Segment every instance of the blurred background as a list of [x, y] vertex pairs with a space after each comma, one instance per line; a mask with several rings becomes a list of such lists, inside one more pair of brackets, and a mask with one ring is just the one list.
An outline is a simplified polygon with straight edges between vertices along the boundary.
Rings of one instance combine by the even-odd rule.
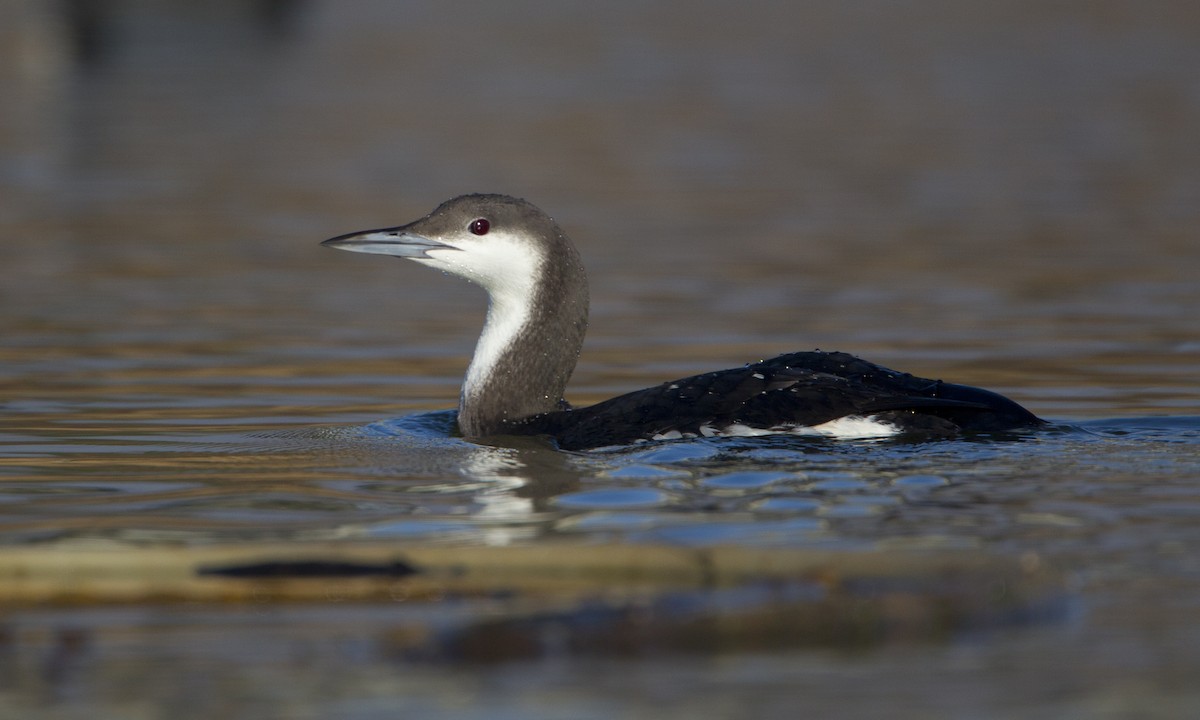
[[[762, 657], [736, 651], [565, 662], [561, 650], [529, 665], [419, 664], [406, 655], [429, 628], [473, 628], [503, 605], [460, 601], [265, 603], [32, 604], [0, 611], [0, 720], [48, 709], [53, 717], [391, 717], [399, 707], [422, 717], [795, 717], [799, 701], [829, 717], [1178, 717], [1195, 716], [1200, 576], [1195, 560], [1200, 370], [1200, 4], [1187, 0], [993, 0], [483, 2], [468, 0], [0, 0], [0, 581], [17, 594], [23, 571], [79, 561], [78, 551], [147, 552], [323, 542], [351, 553], [358, 542], [549, 546], [614, 542], [676, 547], [723, 543], [747, 550], [864, 551], [889, 573], [936, 547], [1065, 572], [1072, 595], [1053, 613], [1035, 603], [992, 616], [990, 585], [971, 584], [985, 607], [951, 608], [916, 575], [862, 595], [895, 609], [902, 629]], [[901, 370], [999, 389], [1062, 426], [1021, 441], [900, 445], [684, 443], [591, 457], [468, 444], [394, 419], [452, 406], [483, 317], [483, 293], [414, 264], [320, 249], [320, 240], [349, 231], [402, 224], [467, 191], [524, 196], [554, 216], [578, 245], [590, 275], [593, 323], [568, 398], [584, 403], [681, 376], [799, 349], [847, 350]], [[741, 602], [716, 599], [718, 616], [738, 619]]]
[[421, 269], [325, 252], [314, 244], [336, 233], [408, 222], [457, 193], [485, 191], [525, 196], [558, 218], [579, 245], [592, 276], [594, 311], [590, 348], [614, 355], [585, 355], [579, 381], [642, 347], [682, 369], [695, 354], [712, 353], [727, 361], [806, 347], [841, 348], [899, 364], [932, 353], [926, 372], [941, 371], [957, 346], [967, 359], [1018, 373], [1007, 385], [1068, 385], [1121, 352], [1195, 355], [1200, 188], [1200, 10], [1188, 2], [1006, 2], [725, 3], [512, 3], [282, 0], [5, 0], [0, 5], [0, 225], [7, 267], [0, 289], [7, 339], [38, 335], [85, 346], [135, 334], [151, 342], [263, 341], [251, 350], [398, 342], [456, 355], [469, 353], [479, 321], [480, 296]]

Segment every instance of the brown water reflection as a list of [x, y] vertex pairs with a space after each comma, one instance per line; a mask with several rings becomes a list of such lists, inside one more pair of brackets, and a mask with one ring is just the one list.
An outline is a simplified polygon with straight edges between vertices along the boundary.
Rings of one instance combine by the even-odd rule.
[[[138, 702], [178, 717], [383, 715], [405, 698], [426, 716], [792, 717], [798, 707], [860, 715], [1180, 717], [1196, 714], [1197, 539], [1200, 391], [1200, 144], [1200, 12], [1190, 3], [763, 3], [460, 4], [289, 2], [0, 1], [0, 408], [0, 543], [67, 559], [84, 550], [286, 546], [448, 545], [495, 550], [572, 543], [758, 551], [880, 552], [900, 563], [946, 550], [1050, 568], [1072, 588], [1066, 617], [960, 625], [932, 639], [815, 651], [805, 641], [765, 656], [740, 646], [596, 662], [560, 655], [512, 668], [430, 667], [400, 655], [414, 626], [474, 637], [493, 606], [413, 602], [351, 607], [336, 589], [318, 606], [6, 608], [0, 621], [0, 711], [123, 716]], [[594, 291], [591, 332], [569, 394], [579, 402], [796, 348], [844, 349], [910, 371], [997, 388], [1059, 425], [1036, 436], [924, 445], [698, 441], [575, 457], [534, 445], [480, 447], [445, 436], [449, 408], [481, 321], [483, 295], [419, 267], [324, 252], [315, 243], [347, 230], [412, 220], [445, 198], [470, 190], [522, 194], [554, 214], [581, 247]], [[912, 618], [937, 608], [915, 592]]]

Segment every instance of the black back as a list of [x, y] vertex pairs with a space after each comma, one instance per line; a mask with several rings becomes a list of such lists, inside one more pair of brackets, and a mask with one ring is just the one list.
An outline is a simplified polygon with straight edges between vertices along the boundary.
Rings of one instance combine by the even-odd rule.
[[1034, 426], [1043, 422], [1018, 404], [996, 393], [968, 386], [945, 383], [897, 372], [841, 352], [797, 352], [737, 368], [702, 374], [623, 395], [585, 408], [547, 413], [533, 417], [511, 428], [518, 434], [550, 434], [562, 449], [572, 450], [631, 443], [674, 431], [702, 436], [702, 427], [721, 428], [734, 423], [762, 429], [813, 426], [847, 416], [876, 416], [899, 427], [901, 431], [946, 437], [963, 432], [994, 431]]

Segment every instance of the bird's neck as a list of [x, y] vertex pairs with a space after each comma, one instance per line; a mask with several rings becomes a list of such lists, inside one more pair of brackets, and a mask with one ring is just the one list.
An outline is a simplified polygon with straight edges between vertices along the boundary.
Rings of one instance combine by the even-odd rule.
[[539, 271], [526, 286], [504, 291], [490, 290], [487, 318], [463, 385], [458, 418], [460, 429], [466, 437], [479, 437], [504, 433], [507, 426], [528, 417], [562, 408], [564, 391], [576, 364], [587, 327], [588, 293], [586, 277], [575, 249], [569, 245], [558, 249], [540, 265]]

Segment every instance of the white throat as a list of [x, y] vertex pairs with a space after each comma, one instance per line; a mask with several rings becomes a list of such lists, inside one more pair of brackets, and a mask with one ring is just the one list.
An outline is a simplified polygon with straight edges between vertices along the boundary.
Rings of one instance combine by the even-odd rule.
[[540, 296], [535, 292], [542, 269], [543, 259], [526, 240], [497, 232], [488, 237], [487, 242], [458, 249], [432, 250], [420, 262], [466, 279], [484, 288], [490, 297], [485, 323], [465, 378], [462, 393], [464, 398], [476, 396], [489, 380], [498, 374], [501, 360], [512, 347], [533, 314], [531, 304]]
[[491, 295], [484, 326], [467, 371], [462, 390], [463, 397], [474, 397], [489, 379], [497, 375], [500, 360], [514, 344], [522, 329], [527, 325], [530, 315], [528, 296], [514, 297]]

